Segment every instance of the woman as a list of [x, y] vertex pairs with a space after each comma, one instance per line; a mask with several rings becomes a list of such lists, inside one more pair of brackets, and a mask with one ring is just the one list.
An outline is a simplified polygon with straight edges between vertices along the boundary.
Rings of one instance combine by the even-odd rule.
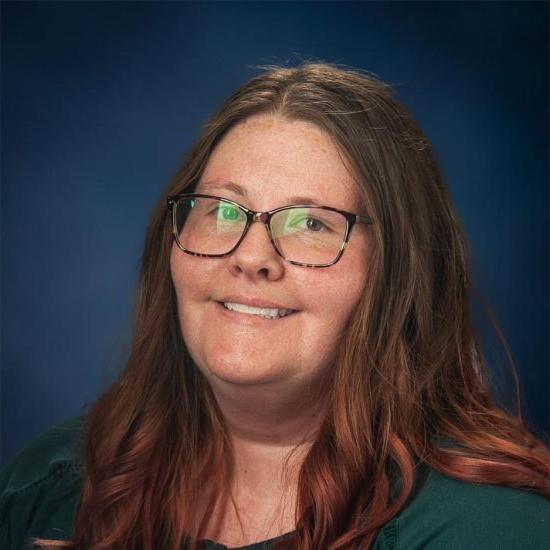
[[273, 68], [255, 78], [231, 96], [207, 125], [153, 214], [145, 243], [132, 349], [125, 371], [85, 416], [44, 434], [7, 467], [2, 476], [2, 548], [18, 548], [31, 537], [42, 548], [130, 549], [223, 548], [229, 547], [310, 549], [387, 548], [543, 548], [550, 537], [549, 451], [523, 428], [523, 423], [492, 404], [484, 363], [469, 321], [467, 247], [427, 140], [382, 82], [363, 74], [326, 64], [305, 64], [296, 68]]

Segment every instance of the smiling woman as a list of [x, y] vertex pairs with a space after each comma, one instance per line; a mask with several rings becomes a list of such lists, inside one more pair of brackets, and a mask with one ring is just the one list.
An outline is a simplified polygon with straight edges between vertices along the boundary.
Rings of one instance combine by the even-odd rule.
[[[347, 234], [347, 218], [336, 211], [322, 209], [314, 218], [315, 209], [310, 208], [308, 222], [326, 220], [323, 231], [301, 223], [304, 207], [297, 209], [277, 211], [265, 224], [238, 224], [235, 232], [211, 227], [188, 217], [179, 232], [203, 253], [215, 248], [231, 253], [214, 262], [182, 252], [175, 242], [172, 247], [171, 271], [176, 293], [181, 330], [189, 352], [213, 388], [225, 418], [231, 422], [222, 396], [229, 392], [232, 400], [254, 406], [253, 423], [275, 436], [279, 430], [286, 431], [290, 419], [295, 416], [294, 401], [304, 407], [304, 388], [315, 389], [321, 382], [321, 375], [334, 361], [333, 352], [353, 309], [358, 303], [367, 280], [368, 243], [366, 226], [358, 226], [339, 261], [333, 263], [341, 250]], [[233, 200], [238, 198], [236, 191], [219, 184], [202, 184], [211, 181], [238, 180], [248, 206], [263, 212], [292, 204], [292, 196], [298, 191], [315, 204], [326, 204], [346, 211], [357, 210], [360, 204], [353, 177], [347, 170], [329, 136], [312, 124], [298, 120], [290, 121], [279, 115], [256, 115], [233, 127], [215, 148], [196, 187], [197, 192], [209, 191]], [[249, 311], [242, 313], [242, 306], [294, 310], [293, 314], [268, 321]], [[331, 268], [315, 269], [290, 264], [283, 255], [294, 261], [328, 263]], [[298, 226], [287, 232], [273, 231], [280, 224]], [[252, 385], [269, 383], [261, 393]], [[264, 422], [260, 411], [269, 403]], [[188, 233], [203, 233], [204, 237], [187, 237]], [[275, 425], [272, 416], [282, 406]], [[225, 241], [232, 232], [231, 242]]]
[[156, 207], [147, 233], [137, 305], [134, 341], [125, 371], [86, 416], [50, 430], [14, 459], [0, 478], [0, 542], [3, 548], [19, 548], [30, 539], [40, 548], [111, 549], [223, 549], [233, 547], [312, 550], [375, 549], [544, 549], [550, 536], [550, 451], [515, 418], [491, 403], [487, 370], [468, 315], [470, 284], [467, 246], [427, 140], [384, 83], [362, 73], [326, 64], [304, 64], [296, 68], [271, 68], [236, 91], [210, 120]]

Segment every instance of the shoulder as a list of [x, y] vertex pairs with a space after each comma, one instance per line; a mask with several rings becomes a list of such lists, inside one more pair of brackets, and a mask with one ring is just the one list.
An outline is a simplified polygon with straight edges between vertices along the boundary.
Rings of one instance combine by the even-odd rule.
[[383, 533], [392, 543], [388, 548], [401, 549], [457, 550], [475, 548], [482, 548], [486, 550], [508, 550], [526, 548], [533, 550], [546, 549], [550, 538], [550, 500], [532, 491], [516, 489], [500, 485], [471, 483], [452, 478], [429, 469], [426, 474], [415, 496], [400, 514], [384, 528]]
[[0, 471], [0, 495], [15, 493], [24, 490], [50, 476], [57, 474], [61, 471], [74, 466], [81, 464], [80, 454], [81, 437], [83, 429], [83, 417], [79, 416], [71, 419], [59, 425], [52, 427], [34, 439], [21, 451], [15, 456], [7, 466]]
[[79, 416], [49, 429], [33, 440], [21, 451], [0, 472], [0, 548], [22, 548], [25, 537], [32, 536], [62, 539], [70, 535], [74, 512], [81, 488], [83, 467], [83, 417]]

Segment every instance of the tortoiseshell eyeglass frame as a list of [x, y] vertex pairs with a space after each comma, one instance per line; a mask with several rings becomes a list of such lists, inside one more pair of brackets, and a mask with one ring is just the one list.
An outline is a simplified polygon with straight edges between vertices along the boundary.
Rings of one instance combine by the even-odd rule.
[[[299, 204], [282, 206], [272, 210], [263, 212], [254, 211], [232, 200], [219, 196], [197, 193], [183, 193], [167, 197], [167, 208], [171, 214], [172, 230], [177, 246], [184, 252], [188, 254], [201, 257], [218, 258], [228, 256], [234, 252], [244, 239], [252, 223], [258, 221], [264, 224], [268, 233], [271, 242], [278, 255], [286, 261], [294, 265], [316, 268], [332, 266], [338, 262], [348, 244], [353, 226], [357, 224], [374, 224], [372, 218], [331, 207], [312, 204]], [[272, 216], [278, 212], [292, 208], [317, 208], [336, 212], [344, 216], [346, 220], [346, 229], [341, 246], [334, 260], [329, 263], [317, 264], [303, 263], [288, 259], [283, 254], [278, 248], [272, 234], [270, 223]], [[222, 254], [204, 254], [191, 251], [182, 246], [180, 242], [177, 229], [176, 210], [175, 206], [180, 199], [184, 198], [188, 199], [197, 197], [219, 200], [232, 205], [236, 207], [245, 213], [247, 221], [240, 239], [230, 251]]]

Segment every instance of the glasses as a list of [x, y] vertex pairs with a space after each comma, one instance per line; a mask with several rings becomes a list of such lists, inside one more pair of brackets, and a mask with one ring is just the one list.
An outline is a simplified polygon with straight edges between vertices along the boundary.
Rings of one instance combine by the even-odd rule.
[[353, 226], [358, 223], [373, 224], [372, 218], [325, 206], [299, 205], [284, 206], [267, 212], [256, 212], [238, 203], [221, 197], [203, 194], [179, 194], [167, 198], [167, 206], [172, 215], [173, 232], [177, 245], [183, 252], [197, 256], [214, 258], [227, 256], [234, 252], [243, 240], [251, 224], [257, 220], [264, 224], [274, 248], [281, 257], [292, 264], [309, 267], [327, 267], [335, 264], [340, 258], [349, 241]]

